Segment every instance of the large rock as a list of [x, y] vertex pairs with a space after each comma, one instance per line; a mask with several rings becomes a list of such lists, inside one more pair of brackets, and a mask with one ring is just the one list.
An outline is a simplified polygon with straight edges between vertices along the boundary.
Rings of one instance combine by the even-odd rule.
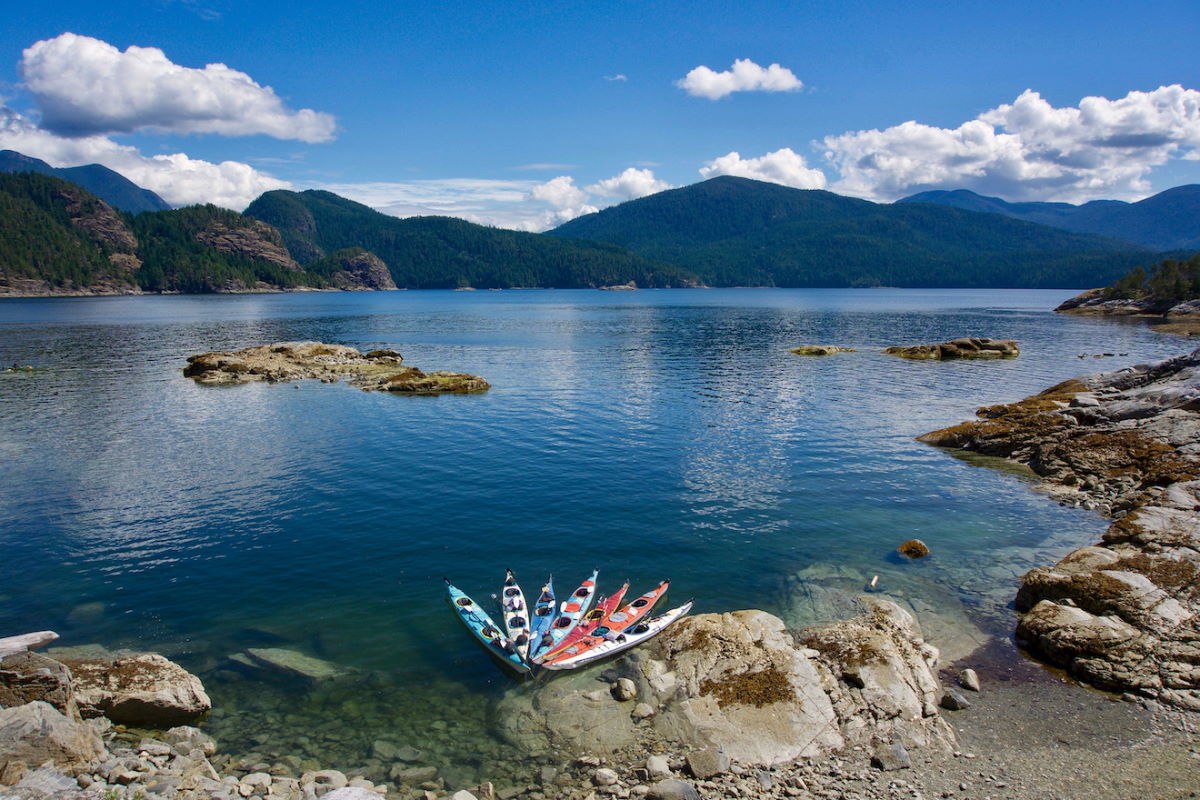
[[[507, 741], [538, 753], [606, 753], [664, 738], [713, 754], [713, 768], [723, 769], [724, 761], [768, 767], [829, 753], [850, 744], [865, 744], [878, 735], [901, 739], [907, 746], [920, 747], [953, 741], [952, 733], [936, 714], [940, 688], [933, 672], [937, 652], [923, 643], [913, 617], [887, 601], [866, 598], [867, 615], [852, 622], [806, 631], [801, 645], [776, 616], [754, 610], [687, 617], [663, 634], [611, 664], [568, 673], [545, 684], [533, 684], [512, 690], [495, 708], [495, 725]], [[602, 670], [634, 681], [639, 699], [658, 709], [650, 723], [638, 721], [596, 681]]]
[[76, 700], [84, 717], [106, 716], [114, 722], [137, 726], [164, 728], [191, 722], [211, 709], [211, 702], [198, 678], [159, 654], [143, 653], [129, 656], [65, 661], [73, 674]]
[[0, 707], [14, 707], [35, 701], [45, 701], [70, 718], [79, 719], [79, 714], [75, 701], [70, 672], [62, 663], [36, 653], [28, 652], [6, 658], [0, 664]]
[[852, 348], [847, 348], [831, 345], [815, 345], [810, 344], [803, 345], [790, 349], [790, 352], [797, 355], [810, 356], [823, 356], [847, 352], [857, 352]]
[[336, 252], [329, 258], [336, 268], [330, 276], [331, 282], [341, 290], [393, 290], [397, 288], [385, 263], [375, 255], [358, 248]]
[[1017, 403], [980, 408], [979, 419], [921, 436], [922, 441], [1010, 458], [1028, 465], [1042, 480], [1045, 491], [1064, 502], [1093, 508], [1116, 518], [1099, 543], [1075, 550], [1053, 566], [1036, 568], [1024, 575], [1015, 605], [1022, 615], [1017, 636], [1043, 658], [1100, 687], [1150, 695], [1179, 706], [1200, 710], [1200, 478], [1200, 349], [1186, 356], [1070, 380]]
[[914, 360], [990, 359], [995, 358], [1016, 358], [1020, 352], [1016, 341], [968, 337], [935, 344], [904, 346], [894, 346], [883, 349], [883, 353]]
[[69, 718], [48, 703], [37, 701], [13, 708], [0, 709], [0, 763], [21, 761], [28, 765], [40, 765], [48, 761], [60, 766], [78, 766], [86, 764], [101, 756], [104, 751], [101, 737], [93, 726]]

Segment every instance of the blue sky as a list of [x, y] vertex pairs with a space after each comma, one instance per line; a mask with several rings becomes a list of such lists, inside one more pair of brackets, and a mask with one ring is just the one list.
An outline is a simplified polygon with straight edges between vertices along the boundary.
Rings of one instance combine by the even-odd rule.
[[[506, 226], [540, 229], [595, 208], [717, 174], [738, 174], [887, 201], [928, 188], [968, 188], [1017, 200], [1135, 199], [1174, 185], [1200, 181], [1200, 77], [1194, 43], [1200, 40], [1200, 4], [1195, 2], [823, 3], [745, 2], [341, 3], [138, 0], [131, 2], [30, 4], [7, 10], [0, 34], [0, 144], [61, 165], [98, 160], [178, 203], [208, 200], [237, 208], [265, 188], [327, 188], [395, 213], [449, 213]], [[720, 75], [742, 60], [739, 76]]]

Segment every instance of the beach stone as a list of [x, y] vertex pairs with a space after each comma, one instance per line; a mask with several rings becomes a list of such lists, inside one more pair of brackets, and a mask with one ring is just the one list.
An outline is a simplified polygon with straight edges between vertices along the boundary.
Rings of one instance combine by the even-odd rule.
[[174, 747], [176, 751], [182, 755], [188, 754], [193, 750], [199, 750], [205, 756], [213, 756], [217, 750], [217, 743], [212, 737], [197, 728], [189, 726], [177, 726], [165, 731], [161, 740]]
[[689, 770], [693, 776], [700, 780], [707, 780], [712, 777], [726, 772], [729, 768], [729, 759], [721, 749], [713, 747], [688, 752], [686, 756], [686, 762]]
[[336, 664], [285, 648], [249, 648], [246, 652], [255, 662], [282, 672], [303, 677], [315, 681], [326, 680], [339, 677], [346, 674], [346, 670]]
[[955, 711], [965, 710], [970, 707], [971, 703], [966, 699], [964, 695], [952, 687], [948, 687], [945, 691], [940, 700], [940, 706], [948, 710]]
[[653, 780], [665, 779], [672, 777], [672, 771], [666, 758], [660, 755], [652, 755], [647, 758], [646, 764], [646, 768], [649, 778]]
[[691, 783], [675, 779], [665, 779], [651, 785], [646, 796], [652, 800], [700, 800], [700, 794]]
[[635, 683], [628, 678], [622, 677], [613, 683], [611, 689], [612, 694], [615, 699], [622, 702], [633, 699], [637, 696], [637, 688]]
[[593, 781], [599, 786], [609, 786], [615, 784], [619, 779], [617, 774], [613, 769], [603, 767], [596, 770], [593, 776]]
[[478, 800], [474, 794], [465, 790], [459, 790], [450, 795], [450, 800]]
[[348, 779], [346, 775], [340, 771], [334, 770], [317, 770], [319, 771], [308, 772], [303, 774], [300, 779], [301, 786], [310, 785], [314, 785], [318, 787], [329, 787], [333, 789], [339, 789], [348, 786]]
[[410, 763], [420, 760], [423, 752], [409, 745], [405, 745], [395, 751], [394, 758], [399, 761]]
[[635, 720], [640, 720], [649, 718], [655, 716], [655, 709], [647, 703], [642, 702], [635, 705], [632, 715]]
[[212, 704], [199, 679], [173, 662], [158, 654], [142, 653], [128, 656], [82, 660], [63, 660], [72, 673], [76, 701], [84, 717], [106, 716], [115, 723], [135, 726], [164, 728], [193, 720], [211, 709]]
[[911, 758], [901, 742], [888, 743], [884, 742], [877, 742], [871, 757], [871, 764], [881, 771], [893, 771], [912, 768]]
[[101, 737], [91, 725], [69, 718], [45, 701], [35, 701], [15, 708], [0, 709], [0, 763], [14, 761], [41, 765], [49, 761], [58, 766], [69, 766], [89, 763], [104, 753]]
[[965, 688], [971, 691], [977, 692], [981, 691], [980, 682], [977, 673], [972, 669], [968, 668], [961, 671], [959, 675], [959, 683]]
[[930, 551], [927, 545], [922, 541], [918, 539], [911, 539], [901, 544], [897, 549], [899, 553], [911, 559], [918, 559], [923, 558], [929, 555]]

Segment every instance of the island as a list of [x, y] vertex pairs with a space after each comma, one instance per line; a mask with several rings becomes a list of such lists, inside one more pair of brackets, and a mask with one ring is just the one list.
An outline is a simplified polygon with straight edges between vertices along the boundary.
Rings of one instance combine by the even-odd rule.
[[1148, 270], [1138, 266], [1109, 286], [1088, 290], [1060, 304], [1054, 311], [1073, 315], [1153, 318], [1160, 321], [1153, 329], [1160, 332], [1187, 335], [1200, 335], [1200, 252], [1186, 260], [1166, 259], [1153, 265]]

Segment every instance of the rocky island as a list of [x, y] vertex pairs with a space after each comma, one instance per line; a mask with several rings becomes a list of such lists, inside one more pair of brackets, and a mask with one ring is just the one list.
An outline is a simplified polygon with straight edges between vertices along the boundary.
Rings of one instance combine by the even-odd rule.
[[1069, 380], [1021, 401], [978, 409], [980, 419], [922, 435], [921, 442], [1011, 459], [1029, 466], [1042, 482], [1042, 488], [1060, 501], [1097, 510], [1115, 520], [1099, 543], [1077, 549], [1054, 566], [1034, 569], [1023, 577], [1015, 606], [1021, 615], [1017, 635], [1038, 655], [1098, 687], [1152, 698], [1187, 710], [1200, 711], [1200, 492], [1200, 354], [1199, 350], [1168, 360]]
[[1085, 316], [1103, 316], [1156, 319], [1160, 322], [1153, 328], [1159, 332], [1192, 335], [1200, 333], [1200, 253], [1185, 261], [1169, 259], [1154, 265], [1147, 271], [1139, 266], [1109, 286], [1086, 291], [1061, 303], [1055, 310], [1060, 313]]
[[375, 390], [411, 394], [473, 393], [486, 391], [491, 386], [484, 378], [464, 373], [441, 371], [426, 373], [414, 367], [403, 366], [401, 353], [388, 349], [373, 350], [364, 354], [352, 347], [316, 342], [290, 342], [250, 347], [230, 352], [209, 352], [189, 357], [183, 374], [204, 385], [235, 385], [258, 381], [278, 382], [314, 379], [332, 383], [347, 378], [350, 384], [368, 391]]
[[1001, 340], [988, 338], [965, 337], [937, 344], [914, 345], [908, 346], [894, 346], [883, 349], [882, 353], [912, 360], [936, 360], [1014, 358], [1018, 356], [1020, 352], [1017, 342], [1010, 340]]

